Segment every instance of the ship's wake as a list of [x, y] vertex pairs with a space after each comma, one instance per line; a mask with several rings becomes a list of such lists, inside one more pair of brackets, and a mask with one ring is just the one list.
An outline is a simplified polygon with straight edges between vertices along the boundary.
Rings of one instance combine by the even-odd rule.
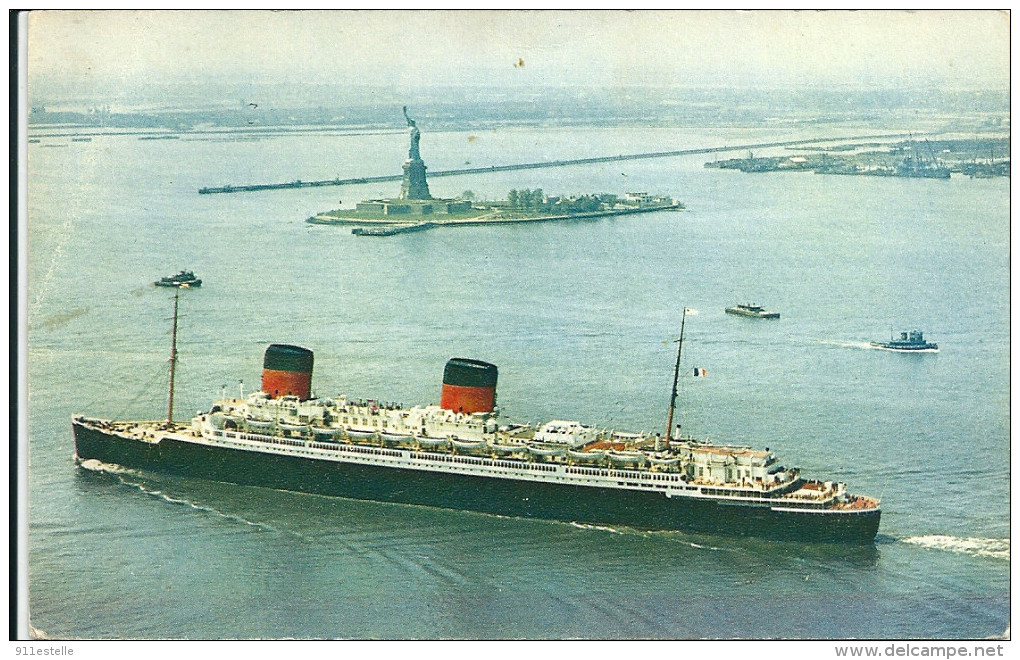
[[726, 550], [726, 548], [703, 544], [682, 538], [676, 538], [679, 533], [674, 530], [652, 531], [635, 529], [627, 527], [617, 527], [572, 521], [567, 524], [578, 529], [613, 533], [614, 534], [635, 534], [643, 536], [660, 535], [673, 539], [684, 545], [701, 550], [719, 551]]
[[223, 512], [211, 507], [196, 503], [190, 500], [171, 496], [161, 490], [153, 488], [145, 484], [135, 480], [143, 475], [140, 471], [128, 469], [116, 464], [105, 463], [95, 459], [77, 461], [81, 467], [87, 470], [99, 473], [108, 474], [117, 478], [121, 484], [133, 488], [146, 495], [158, 498], [168, 503], [181, 506], [186, 506], [194, 510], [216, 516], [237, 523], [243, 524], [264, 531], [279, 533], [284, 533], [304, 538], [299, 534], [286, 530], [282, 530], [265, 523], [251, 521], [241, 516]]
[[870, 342], [860, 341], [825, 340], [818, 340], [818, 343], [825, 345], [838, 347], [864, 349], [877, 349], [877, 347], [873, 346]]
[[819, 344], [836, 347], [883, 351], [914, 354], [921, 353], [938, 353], [938, 348], [922, 349], [914, 349], [906, 350], [874, 345], [873, 343], [864, 341], [828, 340], [816, 340]]
[[580, 529], [601, 531], [619, 534], [624, 532], [623, 530], [614, 528], [610, 526], [576, 522], [569, 522], [569, 524], [574, 527]]
[[969, 537], [963, 538], [946, 535], [924, 535], [904, 538], [900, 541], [926, 548], [1006, 560], [1010, 559], [1010, 538], [991, 538]]

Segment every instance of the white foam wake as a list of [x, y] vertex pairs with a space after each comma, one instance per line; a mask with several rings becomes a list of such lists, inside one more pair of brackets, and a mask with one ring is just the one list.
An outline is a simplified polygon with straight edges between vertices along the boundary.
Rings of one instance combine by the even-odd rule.
[[281, 530], [264, 523], [254, 522], [240, 516], [224, 513], [213, 508], [195, 503], [186, 499], [172, 497], [160, 490], [155, 490], [135, 481], [123, 478], [127, 476], [140, 477], [142, 473], [115, 464], [105, 463], [95, 459], [79, 460], [78, 464], [82, 467], [91, 471], [116, 475], [122, 484], [136, 489], [146, 495], [158, 498], [170, 504], [186, 506], [197, 511], [218, 516], [234, 522], [240, 523], [260, 529], [279, 533]]
[[[172, 497], [160, 490], [155, 490], [147, 487], [143, 484], [121, 479], [124, 485], [135, 488], [146, 495], [158, 498], [168, 503], [181, 506], [185, 506], [200, 512], [217, 516], [230, 521], [273, 532], [280, 532], [280, 530], [268, 524], [252, 521], [238, 515], [225, 513], [209, 506], [201, 505], [186, 499]], [[298, 533], [293, 535], [300, 536]]]
[[[621, 528], [617, 528], [605, 525], [601, 525], [572, 521], [567, 524], [579, 529], [600, 531], [621, 534], [634, 533], [644, 535], [654, 535], [665, 534], [672, 537], [677, 534], [673, 531], [642, 531], [625, 527]], [[724, 548], [701, 544], [691, 541], [680, 539], [683, 544], [696, 549], [701, 549], [715, 551], [726, 550]]]
[[861, 341], [831, 340], [817, 340], [820, 344], [840, 347], [853, 348], [869, 349], [876, 348], [869, 342]]
[[78, 465], [85, 469], [95, 472], [99, 472], [118, 475], [136, 475], [140, 473], [121, 466], [116, 464], [106, 463], [100, 461], [96, 459], [90, 459], [82, 460], [78, 459]]
[[617, 533], [622, 533], [621, 531], [612, 527], [578, 522], [569, 522], [570, 525], [580, 529], [596, 530]]
[[923, 536], [909, 537], [902, 539], [903, 542], [914, 544], [925, 548], [943, 550], [979, 556], [984, 556], [1008, 560], [1010, 556], [1010, 540], [1001, 538], [991, 538], [969, 537], [963, 538], [946, 535], [925, 535]]

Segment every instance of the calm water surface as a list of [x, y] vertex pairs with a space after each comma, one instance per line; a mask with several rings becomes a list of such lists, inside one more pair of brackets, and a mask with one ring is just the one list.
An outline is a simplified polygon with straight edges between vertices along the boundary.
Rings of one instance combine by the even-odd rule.
[[[392, 173], [406, 155], [405, 135], [306, 135], [247, 142], [102, 138], [61, 148], [29, 145], [29, 375], [30, 602], [32, 625], [53, 638], [827, 638], [832, 637], [979, 638], [1004, 632], [1009, 614], [1008, 180], [933, 181], [789, 174], [750, 175], [704, 168], [702, 156], [433, 179], [433, 195], [502, 198], [510, 188], [543, 188], [547, 194], [641, 191], [673, 195], [687, 204], [688, 211], [534, 226], [457, 228], [374, 240], [303, 222], [308, 215], [372, 196], [397, 194], [399, 183], [200, 197], [199, 186]], [[663, 426], [682, 306], [698, 309], [685, 330], [684, 365], [705, 367], [709, 377], [681, 383], [684, 429], [711, 440], [773, 448], [785, 463], [883, 498], [882, 532], [874, 548], [853, 549], [503, 518], [463, 512], [343, 500], [131, 473], [95, 473], [75, 467], [69, 417], [79, 412], [129, 419], [164, 416], [171, 294], [149, 283], [182, 268], [195, 269], [204, 287], [182, 293], [177, 411], [184, 418], [222, 393], [257, 387], [266, 343], [296, 343], [316, 351], [315, 391], [421, 404], [438, 400], [444, 362], [455, 355], [492, 361], [500, 366], [499, 401], [505, 415], [517, 420], [575, 419], [619, 429], [656, 431]], [[422, 135], [422, 155], [432, 169], [799, 138], [762, 130], [509, 129]], [[867, 343], [915, 326], [941, 345], [939, 354], [905, 355], [870, 349]], [[726, 317], [722, 308], [749, 299], [783, 312], [779, 323]]]

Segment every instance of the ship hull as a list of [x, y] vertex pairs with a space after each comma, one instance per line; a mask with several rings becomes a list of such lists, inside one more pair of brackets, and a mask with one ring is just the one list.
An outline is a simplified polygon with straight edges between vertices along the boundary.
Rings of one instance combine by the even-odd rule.
[[726, 308], [725, 312], [729, 314], [742, 316], [750, 318], [771, 319], [780, 319], [780, 313], [767, 311], [759, 312], [750, 311], [737, 308]]
[[872, 347], [887, 350], [901, 352], [912, 352], [916, 353], [921, 352], [938, 352], [938, 346], [935, 344], [911, 345], [896, 345], [887, 343], [871, 342]]
[[751, 505], [678, 496], [668, 497], [660, 492], [561, 484], [361, 464], [210, 446], [166, 438], [154, 444], [124, 436], [75, 420], [72, 424], [78, 460], [93, 460], [138, 470], [312, 494], [482, 512], [501, 515], [658, 530], [685, 530], [808, 542], [873, 543], [879, 526], [880, 510], [829, 513], [789, 510], [779, 506]]

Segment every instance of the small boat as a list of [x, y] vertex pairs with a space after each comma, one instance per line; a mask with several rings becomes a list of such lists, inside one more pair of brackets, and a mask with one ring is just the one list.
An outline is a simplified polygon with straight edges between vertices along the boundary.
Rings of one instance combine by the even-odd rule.
[[604, 460], [607, 454], [607, 451], [599, 450], [578, 451], [567, 449], [567, 456], [572, 460], [584, 462], [596, 462]]
[[278, 426], [281, 430], [301, 433], [308, 432], [309, 426], [305, 424], [295, 423], [287, 423], [282, 421], [278, 422]]
[[413, 439], [413, 435], [408, 432], [380, 431], [379, 434], [380, 438], [385, 442], [392, 443], [405, 443], [409, 442]]
[[245, 421], [249, 429], [260, 430], [266, 430], [271, 429], [274, 425], [274, 421], [270, 420], [260, 419], [252, 417], [247, 417]]
[[426, 436], [417, 436], [413, 439], [422, 447], [433, 448], [445, 447], [449, 443], [449, 439], [445, 437], [441, 438]]
[[352, 427], [349, 427], [344, 430], [348, 438], [355, 440], [368, 440], [374, 438], [377, 432], [373, 429], [364, 429]]
[[494, 452], [502, 454], [509, 454], [522, 451], [527, 448], [523, 445], [503, 445], [493, 442], [488, 445], [490, 449]]
[[892, 338], [887, 342], [871, 342], [873, 347], [889, 350], [909, 352], [938, 352], [938, 344], [926, 341], [923, 336], [923, 332], [919, 330], [901, 331], [899, 338]]
[[190, 288], [200, 287], [203, 282], [194, 275], [193, 271], [183, 270], [175, 275], [167, 277], [163, 277], [154, 283], [156, 286], [165, 287]]
[[611, 462], [619, 464], [638, 464], [643, 463], [645, 456], [642, 452], [623, 452], [611, 451], [607, 454]]
[[725, 313], [755, 318], [772, 319], [780, 319], [780, 313], [772, 311], [768, 311], [760, 305], [749, 303], [740, 303], [735, 306], [725, 308]]
[[236, 431], [244, 421], [243, 417], [218, 412], [210, 415], [210, 422], [216, 429], [231, 431]]
[[542, 447], [528, 444], [527, 449], [529, 453], [535, 456], [544, 457], [563, 456], [566, 451], [565, 447]]
[[340, 431], [340, 428], [330, 427], [324, 427], [312, 426], [311, 429], [314, 435], [320, 437], [332, 438], [338, 435]]
[[485, 448], [487, 444], [485, 440], [469, 441], [471, 440], [461, 440], [452, 436], [451, 441], [454, 447], [459, 450], [480, 450]]
[[654, 456], [649, 456], [648, 459], [651, 464], [658, 467], [666, 467], [674, 465], [680, 462], [680, 458], [678, 457], [662, 458]]

